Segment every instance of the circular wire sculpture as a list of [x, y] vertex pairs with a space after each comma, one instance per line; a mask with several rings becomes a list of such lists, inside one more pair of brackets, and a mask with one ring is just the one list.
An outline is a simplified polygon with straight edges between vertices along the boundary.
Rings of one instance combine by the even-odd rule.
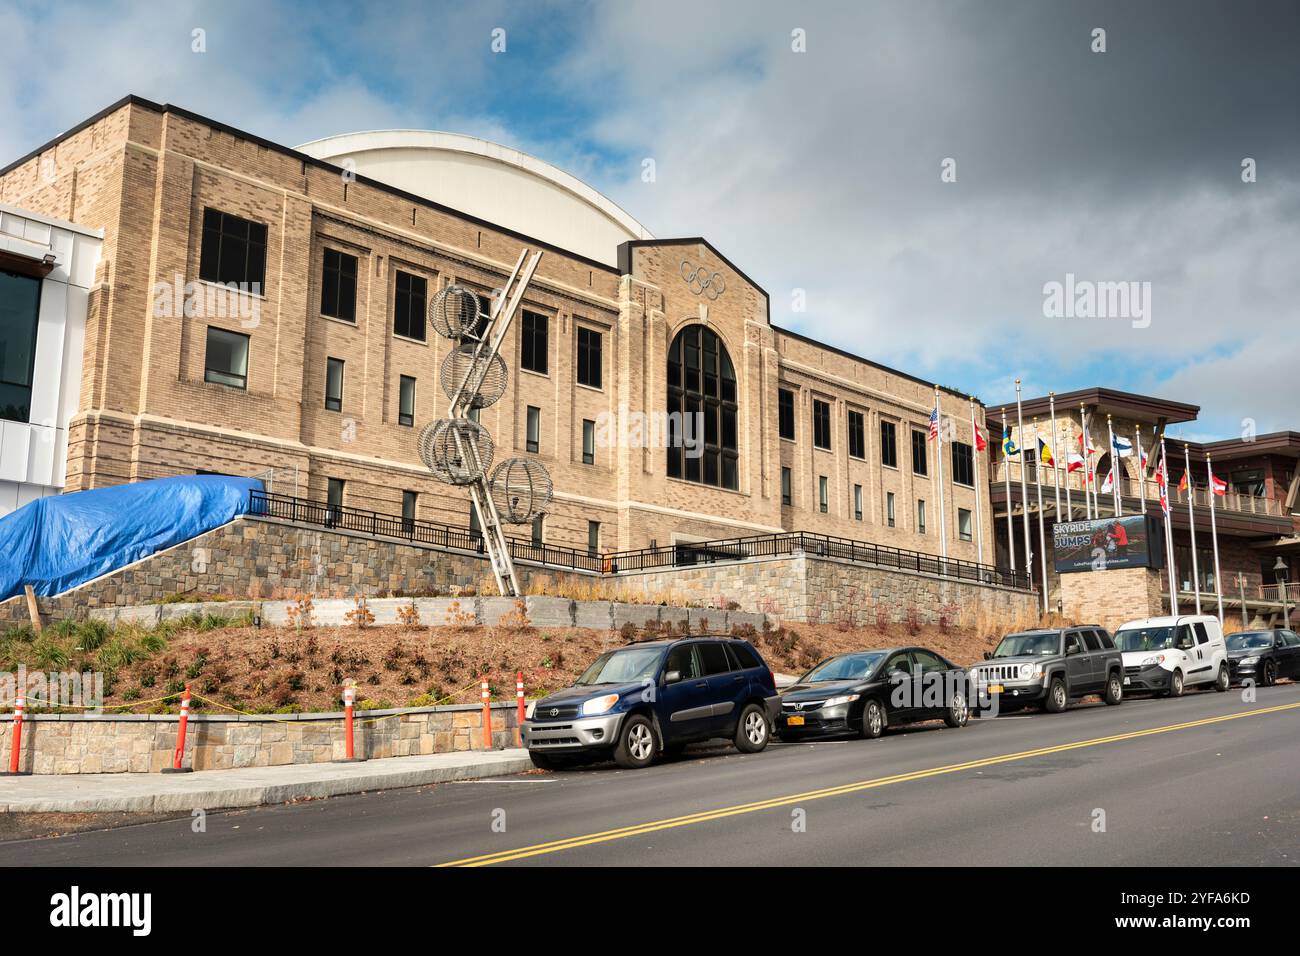
[[481, 383], [476, 391], [470, 395], [469, 407], [478, 408], [488, 407], [498, 401], [504, 393], [508, 380], [507, 366], [499, 354], [492, 356], [490, 361], [475, 356], [479, 343], [467, 342], [452, 349], [443, 360], [440, 372], [441, 385], [448, 398], [454, 398], [458, 389], [468, 381], [471, 385], [481, 377]]
[[467, 337], [477, 337], [479, 322], [482, 314], [478, 295], [470, 289], [456, 285], [450, 285], [435, 294], [430, 301], [428, 310], [430, 323], [437, 333], [448, 339], [457, 340]]
[[546, 511], [553, 494], [553, 482], [546, 468], [533, 458], [516, 457], [502, 461], [493, 474], [490, 483], [492, 499], [501, 518], [509, 523], [518, 524], [527, 523]]
[[468, 485], [484, 476], [490, 467], [494, 453], [494, 443], [488, 431], [469, 419], [441, 419], [424, 426], [418, 437], [418, 452], [422, 461], [438, 479], [453, 485]]

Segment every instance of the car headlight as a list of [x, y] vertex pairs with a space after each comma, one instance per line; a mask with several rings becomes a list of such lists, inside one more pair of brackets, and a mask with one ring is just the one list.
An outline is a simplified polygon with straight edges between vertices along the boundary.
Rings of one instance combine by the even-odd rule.
[[823, 707], [830, 707], [850, 703], [858, 699], [860, 695], [858, 694], [836, 696], [828, 699], [823, 703]]
[[1029, 678], [1035, 676], [1038, 666], [1032, 663], [1025, 663], [1020, 666], [1019, 670], [1019, 674], [1022, 679]]
[[585, 716], [597, 715], [607, 713], [619, 700], [619, 694], [609, 694], [584, 701], [581, 707], [581, 713]]
[[537, 700], [535, 699], [526, 703], [525, 718], [527, 720], [533, 720], [535, 709], [537, 705]]
[[1241, 659], [1238, 663], [1241, 665], [1254, 664], [1258, 662], [1260, 658], [1259, 656], [1249, 656]]
[[1141, 667], [1156, 666], [1162, 664], [1166, 658], [1163, 654], [1159, 654], [1148, 657], [1141, 662]]

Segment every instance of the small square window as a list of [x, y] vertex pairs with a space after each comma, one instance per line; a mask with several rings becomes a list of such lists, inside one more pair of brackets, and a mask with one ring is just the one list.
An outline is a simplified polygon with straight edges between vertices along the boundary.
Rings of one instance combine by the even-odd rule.
[[247, 389], [247, 376], [249, 352], [249, 335], [209, 326], [207, 330], [205, 361], [205, 382], [221, 384], [243, 389]]
[[216, 283], [238, 285], [242, 290], [261, 295], [264, 279], [268, 229], [265, 224], [255, 222], [211, 208], [205, 208], [203, 218], [199, 276], [201, 280]]

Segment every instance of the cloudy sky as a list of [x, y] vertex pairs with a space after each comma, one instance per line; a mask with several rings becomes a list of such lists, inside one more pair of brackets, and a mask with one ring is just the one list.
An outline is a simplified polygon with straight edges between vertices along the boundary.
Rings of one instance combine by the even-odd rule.
[[[442, 129], [484, 136], [545, 158], [607, 193], [660, 237], [704, 234], [771, 293], [774, 322], [998, 403], [1014, 398], [1013, 378], [1022, 377], [1028, 395], [1100, 384], [1198, 403], [1203, 419], [1182, 433], [1193, 438], [1236, 436], [1248, 417], [1263, 431], [1300, 426], [1300, 4], [1288, 2], [1056, 2], [1052, 0], [772, 2], [479, 0], [414, 4], [257, 2], [39, 5], [0, 0], [0, 29], [8, 53], [0, 61], [0, 157], [9, 162], [129, 92], [181, 106], [288, 145], [350, 130], [398, 127]], [[1150, 283], [1145, 315], [1045, 317], [1044, 286], [1069, 276], [1080, 282]], [[206, 53], [190, 50], [195, 27], [206, 31]], [[489, 48], [495, 28], [506, 30], [506, 52]], [[641, 181], [645, 158], [655, 159], [655, 182]], [[1253, 160], [1255, 182], [1243, 182], [1244, 160]]]

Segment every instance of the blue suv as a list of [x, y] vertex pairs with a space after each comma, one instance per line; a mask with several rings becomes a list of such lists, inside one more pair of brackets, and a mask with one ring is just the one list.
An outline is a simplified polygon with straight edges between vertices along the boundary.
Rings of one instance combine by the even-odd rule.
[[691, 742], [717, 738], [730, 739], [742, 753], [761, 752], [768, 744], [774, 717], [780, 706], [772, 674], [753, 645], [737, 638], [685, 637], [680, 639], [636, 643], [603, 653], [572, 686], [533, 703], [520, 733], [534, 765], [545, 770], [612, 757], [621, 767], [645, 768], [661, 753], [674, 755]]

